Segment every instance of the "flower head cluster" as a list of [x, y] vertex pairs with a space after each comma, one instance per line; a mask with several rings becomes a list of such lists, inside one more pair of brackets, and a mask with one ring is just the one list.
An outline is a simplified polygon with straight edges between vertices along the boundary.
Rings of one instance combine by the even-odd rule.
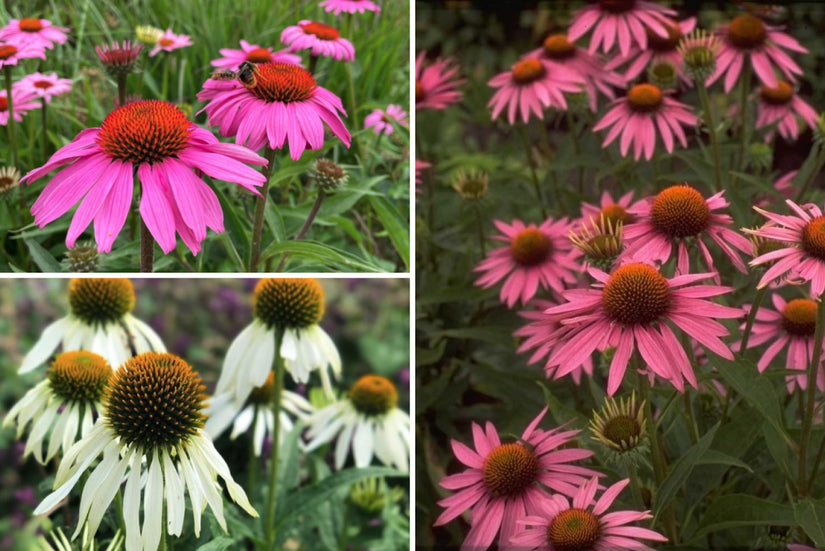
[[355, 49], [350, 41], [341, 37], [339, 31], [334, 27], [317, 21], [301, 20], [297, 25], [288, 27], [281, 33], [280, 41], [288, 47], [289, 52], [309, 50], [311, 55], [327, 57], [340, 61], [353, 61], [355, 57]]
[[150, 51], [149, 56], [153, 57], [162, 51], [169, 52], [192, 45], [191, 39], [189, 35], [179, 35], [172, 32], [171, 29], [167, 29], [158, 39], [154, 48]]
[[36, 72], [27, 75], [20, 79], [16, 84], [17, 87], [25, 91], [32, 93], [35, 97], [42, 98], [49, 104], [54, 97], [71, 92], [72, 82], [70, 79], [58, 78], [56, 73], [43, 74]]
[[66, 42], [69, 29], [54, 25], [50, 20], [27, 17], [20, 19], [11, 19], [0, 31], [0, 41], [4, 41], [10, 44], [15, 44], [19, 46], [33, 46], [41, 50], [54, 48], [55, 44], [62, 44]]

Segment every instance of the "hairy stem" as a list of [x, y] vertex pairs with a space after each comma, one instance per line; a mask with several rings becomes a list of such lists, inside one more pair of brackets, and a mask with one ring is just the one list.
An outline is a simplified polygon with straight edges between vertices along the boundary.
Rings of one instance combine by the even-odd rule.
[[147, 226], [144, 220], [141, 217], [140, 226], [140, 271], [143, 273], [149, 273], [153, 272], [154, 239]]
[[713, 158], [715, 181], [715, 185], [714, 190], [718, 192], [722, 189], [722, 179], [720, 154], [717, 131], [708, 91], [703, 79], [696, 79], [696, 86], [700, 99], [705, 118], [705, 124], [707, 125], [710, 139]]
[[274, 395], [272, 406], [274, 416], [269, 473], [267, 504], [265, 526], [267, 549], [273, 549], [276, 537], [275, 522], [276, 499], [278, 476], [278, 455], [280, 444], [280, 412], [284, 381], [284, 362], [280, 352], [281, 344], [283, 340], [283, 330], [277, 330], [275, 337], [274, 382]]
[[547, 217], [547, 213], [541, 191], [537, 173], [537, 169], [535, 161], [533, 157], [532, 150], [528, 141], [525, 128], [523, 125], [518, 125], [518, 132], [522, 142], [527, 158], [530, 169], [533, 185], [542, 215], [545, 220]]
[[265, 208], [270, 186], [270, 178], [272, 173], [276, 150], [266, 147], [265, 156], [268, 162], [262, 171], [265, 181], [260, 191], [260, 195], [256, 199], [256, 206], [253, 224], [253, 229], [250, 248], [249, 272], [256, 272], [259, 261]]

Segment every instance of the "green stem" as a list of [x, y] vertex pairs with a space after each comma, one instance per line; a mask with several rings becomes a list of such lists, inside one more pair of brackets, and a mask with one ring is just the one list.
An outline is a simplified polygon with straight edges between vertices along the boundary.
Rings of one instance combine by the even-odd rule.
[[12, 68], [9, 64], [3, 67], [5, 75], [5, 84], [7, 104], [7, 111], [9, 115], [7, 126], [8, 129], [9, 141], [11, 145], [14, 165], [20, 166], [16, 136], [16, 128], [14, 116], [12, 89]]
[[267, 549], [273, 549], [276, 538], [275, 519], [277, 486], [278, 476], [278, 455], [280, 444], [280, 412], [284, 381], [284, 363], [280, 351], [283, 335], [283, 330], [276, 330], [275, 341], [274, 378], [274, 397], [272, 405], [274, 417], [270, 462], [269, 479], [265, 525]]
[[481, 213], [478, 204], [475, 204], [474, 206], [479, 244], [482, 258], [486, 255], [486, 251], [485, 238], [483, 230], [483, 223]]
[[317, 61], [318, 63], [319, 56], [314, 55], [310, 54], [308, 69], [308, 72], [314, 75], [316, 71]]
[[737, 171], [741, 172], [744, 164], [750, 131], [748, 125], [748, 96], [751, 86], [751, 68], [746, 64], [743, 69], [743, 73], [741, 79], [740, 100], [739, 104], [741, 108], [742, 119], [740, 148], [737, 160]]
[[540, 188], [535, 161], [532, 154], [532, 150], [528, 141], [524, 125], [517, 125], [518, 132], [527, 156], [528, 162], [530, 169], [533, 185], [543, 218], [546, 219], [548, 215], [546, 209]]
[[123, 513], [123, 500], [122, 495], [120, 487], [116, 494], [116, 513], [119, 529], [124, 535], [126, 531], [125, 523], [125, 519]]
[[153, 272], [154, 239], [144, 220], [141, 217], [140, 226], [140, 271], [143, 273], [149, 273]]
[[117, 76], [118, 98], [118, 105], [122, 106], [126, 104], [126, 98], [127, 74], [120, 74]]
[[698, 442], [699, 438], [698, 428], [694, 414], [690, 392], [687, 388], [683, 395], [685, 412], [692, 444], [696, 444]]
[[696, 86], [705, 116], [705, 124], [707, 125], [711, 144], [715, 174], [715, 191], [719, 192], [722, 188], [722, 179], [720, 153], [715, 121], [709, 96], [706, 86], [703, 79], [696, 79]]
[[799, 203], [802, 199], [810, 186], [825, 164], [825, 146], [820, 146], [818, 156], [814, 168], [810, 173], [794, 198], [794, 202]]
[[[294, 239], [296, 241], [301, 240], [305, 235], [312, 224], [321, 206], [326, 195], [323, 189], [319, 189], [318, 194], [314, 203], [303, 226]], [[289, 254], [285, 253], [278, 265], [275, 272], [280, 272], [285, 266]]]
[[756, 316], [756, 315], [767, 292], [768, 287], [766, 286], [757, 290], [754, 300], [748, 315], [745, 328], [743, 334], [739, 352], [742, 356], [745, 354]]
[[[574, 151], [576, 155], [577, 159], [581, 159], [581, 147], [578, 135], [578, 129], [573, 116], [569, 109], [566, 112], [567, 121], [570, 135], [572, 139]], [[579, 167], [577, 173], [577, 188], [580, 194], [584, 191], [583, 189], [584, 167]]]
[[344, 63], [347, 69], [350, 106], [350, 115], [352, 119], [352, 140], [355, 142], [359, 157], [365, 162], [364, 154], [358, 134], [361, 128], [358, 118], [357, 107], [355, 96], [355, 86], [352, 68], [353, 61], [352, 62]]
[[266, 146], [265, 153], [265, 157], [269, 163], [262, 170], [265, 181], [260, 191], [260, 195], [256, 198], [256, 205], [250, 249], [249, 272], [253, 272], [257, 271], [257, 266], [259, 262], [265, 207], [270, 185], [270, 177], [272, 173], [276, 152], [277, 151]]
[[814, 345], [811, 361], [807, 371], [807, 384], [805, 408], [802, 414], [802, 429], [800, 443], [799, 467], [798, 472], [799, 482], [798, 486], [800, 497], [807, 495], [809, 482], [806, 478], [807, 474], [807, 459], [813, 421], [815, 414], [816, 381], [823, 349], [823, 334], [825, 334], [825, 303], [823, 297], [819, 297], [818, 304], [816, 326], [814, 337]]
[[45, 164], [48, 158], [48, 138], [47, 131], [48, 133], [47, 114], [47, 104], [45, 96], [44, 98], [41, 98], [41, 117], [42, 131], [43, 133], [42, 138], [42, 142], [43, 164]]
[[627, 465], [628, 477], [630, 481], [631, 492], [635, 499], [640, 510], [646, 510], [650, 507], [645, 503], [641, 490], [637, 466], [635, 460], [628, 460]]
[[254, 406], [253, 415], [253, 422], [251, 427], [249, 452], [248, 465], [248, 488], [247, 493], [251, 501], [255, 501], [253, 497], [256, 491], [257, 483], [257, 477], [258, 463], [256, 453], [254, 436], [258, 425], [258, 415], [257, 406]]
[[816, 480], [820, 464], [825, 453], [825, 438], [823, 438], [820, 443], [815, 459], [811, 475], [810, 480]]
[[158, 551], [167, 551], [169, 548], [167, 544], [167, 539], [166, 516], [166, 509], [162, 503], [156, 505], [161, 507], [162, 511], [161, 528], [161, 537], [159, 546]]
[[350, 514], [350, 504], [349, 499], [344, 499], [344, 510], [342, 522], [342, 526], [341, 535], [339, 543], [339, 551], [347, 551], [348, 531], [348, 526]]

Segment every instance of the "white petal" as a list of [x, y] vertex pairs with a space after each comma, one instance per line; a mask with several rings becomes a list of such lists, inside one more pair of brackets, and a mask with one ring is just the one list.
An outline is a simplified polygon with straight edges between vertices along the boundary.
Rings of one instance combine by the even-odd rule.
[[68, 450], [75, 441], [77, 437], [81, 408], [89, 409], [88, 405], [83, 406], [79, 405], [76, 405], [65, 409], [62, 415], [68, 417], [68, 419], [64, 430], [62, 442], [62, 449], [64, 453]]
[[55, 477], [54, 488], [62, 485], [78, 471], [84, 470], [101, 452], [113, 438], [111, 434], [103, 423], [97, 423], [88, 436], [75, 443], [65, 454], [58, 467], [58, 470]]
[[124, 492], [123, 507], [123, 514], [125, 523], [126, 551], [141, 551], [140, 509], [141, 485], [141, 457], [136, 453], [130, 460], [130, 471]]
[[[12, 406], [5, 418], [2, 425], [5, 428], [15, 423], [16, 417], [17, 431], [17, 438], [20, 438], [25, 426], [34, 414], [40, 408], [39, 404], [45, 404], [48, 400], [50, 393], [48, 380], [43, 380], [25, 394], [22, 399]], [[24, 418], [23, 412], [28, 413]]]
[[314, 412], [313, 406], [302, 396], [294, 392], [287, 390], [283, 390], [282, 395], [281, 408], [291, 413], [301, 419], [307, 419], [309, 415]]
[[213, 470], [204, 460], [197, 445], [193, 445], [197, 439], [193, 439], [187, 450], [193, 472], [201, 484], [202, 489], [207, 502], [212, 510], [221, 528], [226, 533], [227, 529], [223, 511], [223, 503], [222, 498], [218, 490], [219, 487], [213, 476]]
[[[266, 422], [262, 413], [258, 413], [253, 436], [254, 440], [254, 447], [257, 457], [261, 455], [266, 429]], [[281, 438], [285, 432], [281, 429]], [[281, 444], [279, 443], [273, 443], [273, 446]]]
[[208, 405], [203, 412], [209, 416], [205, 424], [204, 430], [214, 439], [221, 435], [232, 421], [236, 414], [238, 409], [234, 403], [231, 395], [227, 393], [213, 395], [210, 399]]
[[87, 404], [84, 408], [83, 416], [81, 424], [81, 438], [82, 438], [89, 434], [94, 425], [94, 422], [92, 410], [93, 408]]
[[[125, 458], [119, 460], [111, 470], [100, 486], [98, 491], [91, 505], [88, 516], [88, 524], [90, 534], [94, 535], [106, 511], [120, 488], [125, 472], [131, 461], [131, 457], [135, 454], [134, 450], [130, 450]], [[119, 450], [116, 456], [119, 457]]]
[[353, 452], [355, 459], [356, 466], [360, 468], [368, 466], [372, 459], [374, 451], [374, 446], [373, 442], [374, 438], [372, 424], [369, 420], [360, 419], [355, 432], [353, 444]]
[[284, 330], [284, 335], [282, 340], [280, 352], [282, 357], [288, 360], [295, 360], [297, 357], [297, 335], [295, 331], [291, 329]]
[[[79, 534], [83, 526], [93, 502], [100, 499], [99, 490], [120, 460], [119, 445], [116, 441], [112, 441], [105, 447], [103, 459], [91, 473], [84, 486], [82, 493], [80, 505], [78, 512], [78, 518], [77, 527], [72, 539], [75, 539]], [[105, 503], [104, 510], [107, 507], [111, 500]]]
[[245, 367], [241, 362], [244, 354], [249, 350], [250, 338], [254, 332], [255, 324], [250, 324], [237, 336], [231, 344], [226, 354], [214, 394], [220, 394], [228, 392], [236, 388], [239, 371]]
[[38, 340], [25, 357], [18, 371], [21, 374], [29, 372], [45, 362], [58, 347], [66, 334], [67, 329], [71, 323], [70, 318], [66, 317], [53, 322], [45, 328]]
[[343, 466], [345, 462], [348, 450], [357, 419], [352, 417], [347, 416], [344, 420], [344, 427], [338, 438], [335, 453], [335, 466], [336, 470], [340, 470]]
[[243, 409], [237, 417], [233, 426], [233, 430], [229, 437], [234, 439], [240, 434], [248, 430], [254, 418], [254, 406], [248, 406]]
[[185, 514], [185, 503], [183, 483], [181, 480], [168, 452], [164, 450], [162, 453], [163, 461], [163, 468], [165, 480], [165, 492], [167, 512], [167, 530], [170, 535], [181, 536]]
[[324, 356], [331, 366], [336, 378], [342, 373], [342, 363], [337, 348], [332, 340], [329, 336], [320, 326], [316, 326], [314, 330], [316, 342], [319, 344]]
[[275, 339], [273, 334], [261, 325], [257, 325], [256, 332], [251, 343], [251, 353], [249, 362], [242, 367], [242, 376], [236, 396], [236, 400], [244, 401], [254, 388], [264, 384], [272, 368], [275, 355]]
[[[74, 412], [79, 406], [70, 403], [61, 413], [57, 414], [57, 420], [51, 434], [46, 456], [46, 462], [50, 461], [56, 453], [64, 441], [67, 430], [67, 424], [70, 418], [73, 418], [75, 414]], [[68, 445], [65, 450], [71, 445], [71, 440]], [[76, 425], [75, 430], [76, 433]]]
[[74, 350], [90, 350], [91, 342], [94, 336], [94, 330], [76, 318], [68, 317], [69, 321], [63, 341], [63, 350], [73, 351]]
[[155, 449], [150, 460], [148, 473], [148, 481], [144, 495], [144, 522], [142, 530], [143, 548], [148, 551], [157, 550], [161, 537], [161, 530], [166, 530], [162, 523], [164, 488], [161, 461], [158, 456], [157, 449]]
[[138, 354], [149, 351], [160, 352], [167, 352], [166, 347], [157, 333], [147, 324], [128, 313], [125, 319], [127, 325], [136, 333], [143, 337], [148, 344], [148, 347], [138, 347]]
[[179, 462], [185, 483], [189, 493], [192, 506], [195, 536], [199, 538], [201, 525], [201, 516], [204, 509], [203, 491], [185, 451], [180, 449]]
[[242, 508], [249, 514], [254, 517], [258, 517], [257, 511], [253, 508], [244, 491], [232, 478], [227, 464], [214, 447], [213, 443], [207, 438], [195, 439], [196, 444], [193, 446], [202, 456], [203, 463], [209, 463], [224, 481], [226, 485], [231, 498]]
[[42, 445], [43, 439], [58, 413], [59, 404], [55, 398], [49, 401], [49, 405], [34, 424], [26, 444], [24, 451], [24, 457], [34, 451], [34, 456], [39, 463], [43, 464]]

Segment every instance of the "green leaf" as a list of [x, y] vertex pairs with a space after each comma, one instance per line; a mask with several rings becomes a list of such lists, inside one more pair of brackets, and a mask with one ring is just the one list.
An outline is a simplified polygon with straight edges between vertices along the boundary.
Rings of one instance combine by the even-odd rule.
[[49, 273], [60, 272], [62, 271], [59, 263], [52, 255], [37, 242], [30, 238], [24, 238], [23, 241], [27, 246], [31, 254], [32, 259], [42, 272]]
[[266, 248], [261, 256], [263, 261], [272, 256], [287, 253], [296, 257], [304, 258], [318, 262], [328, 267], [344, 271], [384, 272], [382, 268], [357, 257], [351, 253], [325, 245], [321, 243], [312, 241], [285, 241], [279, 243], [275, 243]]
[[792, 526], [797, 523], [793, 509], [790, 505], [779, 504], [772, 501], [745, 494], [727, 494], [719, 497], [711, 503], [705, 512], [698, 530], [690, 539], [695, 539], [716, 531], [746, 526]]
[[[249, 253], [250, 241], [250, 236], [246, 227], [242, 220], [238, 215], [237, 208], [230, 200], [223, 191], [219, 185], [212, 188], [215, 192], [218, 198], [224, 213], [224, 218], [226, 233], [233, 244], [237, 255], [242, 259], [246, 259]], [[245, 271], [245, 267], [241, 264], [241, 271]]]
[[796, 503], [794, 507], [795, 516], [798, 523], [819, 549], [825, 547], [825, 500], [818, 500], [806, 499]]
[[432, 340], [442, 337], [446, 337], [456, 339], [462, 339], [477, 340], [509, 347], [513, 346], [514, 339], [510, 333], [504, 330], [499, 326], [477, 326], [475, 327], [468, 327], [442, 330], [433, 332], [431, 335]]
[[682, 486], [687, 480], [699, 460], [709, 449], [720, 423], [717, 423], [693, 446], [674, 463], [668, 476], [663, 482], [657, 493], [653, 509], [655, 519], [671, 501]]
[[[303, 423], [298, 421], [290, 432], [286, 436], [280, 448], [282, 455], [280, 478], [279, 490], [283, 493], [298, 486], [300, 479], [299, 480], [300, 453], [298, 444], [299, 436], [304, 429]], [[277, 499], [283, 499], [280, 494]]]
[[404, 263], [405, 267], [409, 270], [409, 224], [399, 211], [386, 198], [382, 197], [371, 196], [369, 201], [388, 233], [389, 237]]
[[752, 473], [753, 471], [749, 465], [738, 459], [722, 452], [712, 449], [708, 449], [704, 455], [697, 460], [696, 465], [724, 465], [740, 467]]
[[406, 474], [394, 469], [383, 467], [368, 467], [360, 469], [349, 469], [341, 471], [321, 480], [316, 484], [302, 488], [291, 494], [279, 504], [278, 510], [280, 514], [276, 516], [276, 532], [282, 526], [292, 524], [292, 520], [301, 515], [311, 513], [316, 510], [319, 505], [326, 502], [338, 491], [367, 478], [382, 476], [409, 476]]
[[236, 546], [236, 542], [231, 538], [224, 536], [220, 536], [215, 539], [197, 548], [197, 551], [222, 551], [228, 549], [234, 549]]

